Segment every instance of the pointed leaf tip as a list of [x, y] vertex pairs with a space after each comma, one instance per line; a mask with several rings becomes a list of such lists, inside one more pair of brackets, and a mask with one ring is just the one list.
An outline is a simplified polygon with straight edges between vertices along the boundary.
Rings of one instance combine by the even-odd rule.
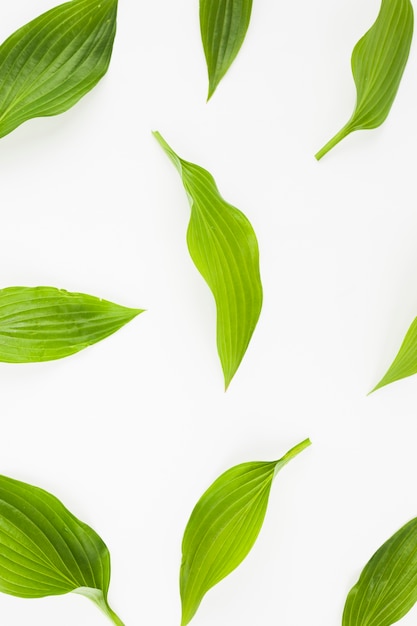
[[258, 242], [254, 230], [246, 216], [239, 210], [222, 199], [212, 175], [208, 171], [199, 166], [181, 159], [166, 142], [159, 133], [155, 131], [154, 135], [179, 172], [191, 206], [191, 216], [187, 232], [187, 242], [190, 254], [198, 270], [210, 288], [215, 299], [217, 312], [217, 347], [223, 371], [225, 388], [227, 390], [245, 354], [261, 312], [263, 295], [260, 275]]
[[311, 443], [307, 438], [292, 449], [278, 461], [244, 463], [233, 467], [225, 472], [213, 482], [197, 503], [185, 529], [182, 546], [182, 560], [180, 574], [180, 589], [182, 605], [182, 626], [186, 626], [194, 616], [205, 594], [214, 586], [238, 567], [248, 554], [253, 546], [262, 527], [267, 507], [272, 482], [278, 471]]
[[415, 318], [406, 334], [406, 335], [394, 360], [389, 368], [383, 377], [375, 387], [371, 391], [371, 393], [391, 383], [413, 375], [417, 373], [417, 318]]

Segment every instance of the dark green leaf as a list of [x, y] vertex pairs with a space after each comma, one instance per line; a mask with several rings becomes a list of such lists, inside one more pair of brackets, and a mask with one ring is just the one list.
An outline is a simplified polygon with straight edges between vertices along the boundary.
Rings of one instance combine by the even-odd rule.
[[37, 362], [57, 359], [71, 355], [103, 339], [116, 331], [139, 314], [143, 310], [126, 308], [92, 296], [78, 293], [71, 293], [51, 287], [11, 287], [0, 290], [0, 361], [12, 363]]
[[272, 481], [281, 468], [311, 443], [308, 439], [291, 449], [281, 460], [270, 462], [258, 462], [246, 463], [233, 467], [220, 476], [203, 495], [195, 507], [185, 530], [182, 547], [182, 560], [180, 578], [180, 587], [182, 603], [182, 626], [188, 624], [196, 612], [206, 592], [228, 575], [240, 564], [250, 551], [261, 529], [266, 512]]
[[105, 544], [93, 530], [70, 513], [58, 499], [44, 490], [0, 475], [0, 591], [12, 595], [25, 598], [36, 598], [67, 593], [72, 591], [86, 596], [93, 600], [117, 626], [124, 626], [121, 621], [108, 605], [107, 597], [110, 580], [110, 554]]
[[363, 570], [358, 581], [348, 594], [343, 615], [343, 626], [390, 626], [404, 616], [417, 601], [417, 517], [405, 525], [377, 550]]
[[197, 268], [209, 286], [215, 298], [217, 310], [217, 347], [223, 370], [226, 389], [234, 376], [245, 353], [258, 320], [262, 305], [262, 288], [259, 270], [259, 254], [256, 236], [250, 223], [243, 213], [223, 200], [210, 173], [196, 165], [179, 158], [167, 144], [158, 132], [154, 132], [155, 136], [178, 170], [180, 174], [191, 205], [191, 217], [187, 234], [187, 241], [190, 254]]
[[0, 137], [6, 135], [27, 120], [36, 117], [56, 115], [67, 110], [92, 89], [107, 71], [111, 56], [116, 27], [117, 0], [72, 0], [41, 15], [21, 28], [9, 37], [0, 47]]
[[375, 128], [382, 124], [388, 115], [394, 100], [407, 62], [413, 34], [413, 10], [410, 0], [382, 0], [380, 11], [376, 21], [369, 31], [362, 37], [353, 50], [352, 59], [352, 70], [356, 86], [357, 94], [356, 108], [350, 120], [315, 156], [319, 160], [342, 139], [355, 130]]
[[220, 81], [226, 73], [236, 57], [243, 42], [249, 25], [252, 7], [252, 0], [200, 0], [200, 28], [209, 76], [209, 85], [208, 100], [212, 96]]

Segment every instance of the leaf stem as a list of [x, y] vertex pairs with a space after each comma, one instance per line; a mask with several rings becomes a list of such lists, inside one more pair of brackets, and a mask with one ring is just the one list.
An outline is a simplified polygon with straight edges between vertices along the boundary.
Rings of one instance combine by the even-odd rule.
[[292, 448], [278, 461], [277, 460], [274, 476], [274, 478], [281, 468], [305, 449], [311, 445], [311, 439], [307, 438]]
[[349, 124], [346, 124], [340, 131], [321, 148], [315, 155], [315, 157], [318, 161], [325, 155], [343, 139], [349, 134], [353, 131]]
[[125, 626], [125, 625], [118, 616], [111, 608], [108, 603], [107, 599], [104, 595], [102, 590], [93, 588], [85, 587], [81, 587], [74, 590], [74, 593], [79, 593], [77, 594], [83, 595], [93, 601], [100, 609], [116, 626]]

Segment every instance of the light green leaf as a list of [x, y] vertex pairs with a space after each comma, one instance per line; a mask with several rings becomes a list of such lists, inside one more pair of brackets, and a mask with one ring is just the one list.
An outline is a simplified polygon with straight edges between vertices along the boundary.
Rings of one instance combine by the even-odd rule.
[[110, 579], [110, 555], [106, 546], [99, 536], [88, 526], [79, 520], [54, 496], [40, 488], [0, 475], [0, 592], [24, 598], [37, 598], [74, 592], [84, 595], [94, 601], [117, 626], [124, 626], [121, 621], [109, 606], [107, 598]]
[[357, 99], [355, 111], [348, 122], [315, 156], [318, 160], [350, 133], [356, 130], [375, 128], [382, 124], [388, 115], [394, 100], [407, 62], [413, 34], [413, 10], [410, 0], [382, 0], [380, 11], [376, 21], [371, 28], [359, 41], [353, 51], [351, 63], [357, 92]]
[[411, 325], [393, 362], [386, 373], [380, 381], [374, 388], [372, 392], [380, 388], [393, 382], [417, 373], [417, 317]]
[[103, 339], [116, 331], [139, 314], [143, 310], [127, 308], [86, 294], [72, 293], [51, 287], [10, 287], [0, 290], [0, 361], [12, 363], [20, 363], [46, 361], [62, 358], [75, 353]]
[[343, 626], [390, 626], [404, 616], [417, 601], [417, 517], [405, 525], [377, 550], [363, 570], [358, 581], [348, 594], [343, 615]]
[[209, 85], [208, 100], [212, 96], [220, 81], [226, 73], [236, 57], [242, 45], [249, 25], [252, 7], [252, 0], [200, 0], [200, 28], [209, 76]]
[[282, 467], [312, 443], [307, 439], [293, 448], [281, 460], [270, 462], [255, 462], [238, 465], [223, 473], [209, 488], [203, 495], [193, 510], [185, 531], [182, 546], [182, 560], [180, 576], [180, 588], [182, 603], [182, 626], [186, 626], [194, 616], [205, 594], [211, 588], [233, 571], [244, 559], [252, 548], [261, 529], [266, 512], [272, 481]]
[[95, 86], [108, 69], [116, 30], [117, 0], [72, 0], [41, 15], [12, 34], [0, 47], [0, 137], [6, 135], [28, 119], [59, 114], [67, 110]]
[[245, 353], [258, 320], [262, 305], [262, 288], [259, 270], [259, 252], [256, 236], [250, 223], [243, 213], [223, 200], [210, 173], [195, 164], [183, 160], [175, 154], [157, 131], [155, 136], [178, 170], [180, 174], [191, 205], [191, 217], [187, 233], [187, 241], [190, 254], [197, 268], [209, 286], [215, 298], [217, 311], [217, 347], [223, 370], [226, 389], [234, 376]]

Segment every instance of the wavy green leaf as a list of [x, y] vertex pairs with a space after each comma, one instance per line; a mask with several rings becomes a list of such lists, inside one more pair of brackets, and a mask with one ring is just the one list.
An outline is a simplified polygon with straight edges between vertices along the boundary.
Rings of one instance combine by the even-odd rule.
[[219, 83], [226, 73], [236, 57], [243, 43], [249, 25], [252, 7], [252, 0], [200, 0], [200, 29], [209, 77], [209, 83], [208, 100], [212, 96]]
[[0, 476], [0, 592], [24, 598], [37, 598], [74, 592], [84, 595], [94, 601], [117, 626], [123, 626], [122, 622], [109, 606], [107, 598], [110, 579], [110, 554], [102, 539], [88, 526], [79, 520], [54, 496], [42, 489], [4, 476]]
[[182, 547], [182, 560], [180, 576], [180, 588], [182, 603], [182, 626], [186, 626], [194, 616], [205, 594], [211, 588], [233, 571], [244, 559], [252, 548], [261, 529], [266, 512], [272, 481], [281, 468], [312, 443], [307, 439], [293, 448], [281, 460], [270, 462], [256, 462], [240, 464], [223, 473], [208, 489], [195, 506], [185, 530]]
[[0, 361], [12, 363], [38, 362], [62, 358], [75, 353], [101, 340], [115, 332], [144, 310], [124, 307], [89, 295], [69, 292], [51, 287], [10, 287], [0, 290]]
[[393, 362], [386, 373], [377, 385], [373, 388], [371, 393], [384, 386], [401, 379], [417, 373], [417, 317], [411, 325]]
[[358, 581], [348, 594], [343, 615], [343, 626], [390, 626], [404, 616], [417, 601], [417, 517], [405, 525], [377, 550], [363, 570]]
[[382, 0], [380, 11], [376, 21], [370, 29], [359, 41], [353, 51], [351, 63], [357, 92], [356, 107], [352, 116], [345, 126], [315, 155], [318, 160], [350, 133], [356, 130], [375, 128], [382, 124], [388, 115], [394, 100], [407, 62], [413, 34], [413, 10], [410, 0]]
[[51, 116], [66, 111], [95, 86], [107, 71], [111, 57], [116, 28], [117, 0], [71, 0], [41, 15], [12, 34], [0, 47], [0, 137], [9, 133], [22, 123], [34, 117]]
[[223, 200], [210, 173], [195, 164], [183, 160], [175, 154], [157, 131], [154, 135], [178, 170], [191, 205], [191, 217], [187, 233], [187, 241], [190, 254], [197, 268], [209, 286], [215, 298], [217, 311], [217, 347], [223, 370], [226, 389], [234, 376], [245, 353], [258, 320], [262, 305], [262, 288], [259, 270], [259, 252], [256, 236], [250, 223], [243, 213]]

